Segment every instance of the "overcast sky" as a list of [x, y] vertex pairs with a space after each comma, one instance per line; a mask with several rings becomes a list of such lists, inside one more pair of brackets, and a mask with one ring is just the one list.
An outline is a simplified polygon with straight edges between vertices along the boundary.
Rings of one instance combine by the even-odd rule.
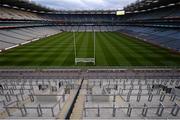
[[97, 10], [101, 9], [105, 10], [114, 9], [123, 9], [123, 7], [131, 3], [137, 1], [135, 0], [30, 0], [40, 4], [54, 9], [61, 10], [95, 10], [93, 9]]

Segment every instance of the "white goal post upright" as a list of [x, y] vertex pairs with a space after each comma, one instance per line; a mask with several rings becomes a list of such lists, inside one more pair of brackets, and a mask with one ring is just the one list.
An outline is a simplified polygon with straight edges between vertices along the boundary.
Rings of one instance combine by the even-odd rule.
[[94, 60], [96, 55], [96, 54], [95, 50], [96, 52], [96, 42], [95, 44], [96, 38], [96, 37], [95, 33], [96, 35], [95, 30], [93, 30], [94, 32]]
[[73, 31], [74, 43], [74, 51], [75, 59], [77, 57], [76, 44], [76, 38], [75, 31]]
[[96, 47], [95, 49], [96, 45], [96, 42], [95, 44], [96, 40], [95, 30], [93, 30], [93, 39], [94, 45], [93, 43], [94, 46], [93, 51], [94, 49], [93, 55], [94, 53], [93, 57], [85, 57], [87, 58], [78, 57], [77, 53], [76, 42], [76, 35], [75, 31], [73, 31], [74, 43], [74, 51], [75, 61], [75, 65], [77, 65], [79, 63], [93, 63], [95, 66], [95, 61], [96, 53], [95, 55], [96, 51]]

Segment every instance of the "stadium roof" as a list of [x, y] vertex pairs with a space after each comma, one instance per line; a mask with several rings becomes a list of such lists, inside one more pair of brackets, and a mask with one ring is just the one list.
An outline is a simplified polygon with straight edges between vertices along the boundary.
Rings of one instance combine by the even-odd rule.
[[39, 12], [41, 11], [46, 12], [50, 12], [54, 11], [54, 10], [43, 6], [39, 4], [37, 4], [33, 2], [29, 2], [29, 0], [0, 0], [0, 6], [9, 7], [16, 9], [24, 10], [24, 11]]
[[155, 9], [162, 8], [175, 5], [179, 4], [180, 2], [179, 0], [138, 0], [134, 3], [132, 3], [123, 9], [126, 11], [131, 12], [147, 11], [149, 11]]

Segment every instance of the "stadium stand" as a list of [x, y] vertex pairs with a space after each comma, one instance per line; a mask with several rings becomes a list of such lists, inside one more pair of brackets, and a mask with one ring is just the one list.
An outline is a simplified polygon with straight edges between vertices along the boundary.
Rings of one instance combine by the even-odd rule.
[[152, 43], [158, 44], [162, 46], [164, 46], [168, 48], [171, 48], [178, 51], [180, 50], [180, 45], [179, 47], [180, 41], [180, 34], [179, 30], [170, 29], [166, 28], [155, 28], [151, 27], [153, 28], [145, 27], [137, 27], [129, 26], [127, 27], [122, 27], [120, 30], [120, 32], [123, 32], [133, 36], [135, 36], [142, 39], [146, 40]]
[[46, 37], [50, 35], [56, 34], [60, 32], [60, 29], [57, 27], [32, 27], [30, 28], [22, 28], [14, 29], [0, 30], [0, 40], [2, 44], [0, 44], [0, 49], [3, 50], [8, 49], [10, 47], [16, 46], [18, 45], [27, 43], [28, 41], [30, 42], [34, 40], [36, 40], [40, 38]]
[[179, 9], [180, 11], [179, 1], [174, 0], [170, 2], [166, 1], [164, 2], [166, 3], [161, 3], [163, 2], [158, 0], [156, 4], [152, 2], [149, 3], [143, 0], [124, 8], [129, 13], [124, 16], [120, 17], [119, 20], [121, 21], [120, 25], [122, 25], [119, 31], [139, 38], [154, 44], [166, 47], [172, 49], [176, 51], [180, 51], [180, 35], [179, 30], [180, 26], [179, 22], [180, 18]]
[[[41, 15], [39, 15], [35, 12], [23, 9], [19, 9], [22, 4], [27, 4], [25, 1], [25, 3], [22, 1], [17, 1], [13, 3], [18, 6], [14, 7], [15, 6], [11, 7], [10, 6], [6, 4], [2, 4], [3, 2], [1, 3], [0, 10], [0, 43], [1, 41], [0, 47], [0, 51], [1, 51], [18, 46], [23, 44], [28, 43], [34, 40], [51, 35], [61, 32], [59, 28], [54, 26], [52, 26], [52, 24], [47, 18], [45, 19], [42, 18]], [[11, 1], [5, 1], [8, 3], [12, 3]], [[46, 10], [43, 8], [39, 8], [38, 6], [38, 9], [40, 9]], [[30, 4], [29, 2], [28, 5]]]
[[0, 10], [1, 8], [0, 15], [0, 19], [20, 19], [27, 20], [25, 19], [30, 20], [42, 20], [42, 18], [36, 14], [34, 13], [23, 11], [9, 8], [1, 7]]
[[[5, 70], [1, 69], [0, 72], [1, 87], [0, 92], [1, 92], [0, 103], [1, 108], [0, 111], [0, 118], [3, 119], [22, 119], [48, 119], [96, 119], [140, 119], [144, 118], [149, 119], [178, 119], [180, 114], [179, 113], [179, 76], [180, 70], [164, 69], [133, 69], [129, 70], [125, 69], [87, 69], [88, 72], [77, 69], [44, 69], [41, 71], [30, 69], [26, 69], [12, 70], [14, 69]], [[72, 112], [72, 107], [74, 107]]]

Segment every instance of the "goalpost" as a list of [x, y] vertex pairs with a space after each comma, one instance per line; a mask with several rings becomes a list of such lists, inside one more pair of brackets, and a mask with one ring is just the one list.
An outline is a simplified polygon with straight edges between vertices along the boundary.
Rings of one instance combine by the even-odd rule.
[[79, 57], [77, 56], [76, 41], [76, 35], [75, 31], [73, 31], [74, 43], [74, 49], [75, 61], [75, 65], [77, 65], [79, 63], [93, 63], [95, 66], [96, 58], [95, 60], [96, 54], [95, 55], [96, 51], [95, 53], [96, 49], [96, 46], [95, 48], [96, 44], [95, 41], [96, 43], [96, 39], [95, 30], [93, 30], [93, 38], [94, 46], [93, 53], [93, 57], [85, 57], [87, 58], [83, 57]]

